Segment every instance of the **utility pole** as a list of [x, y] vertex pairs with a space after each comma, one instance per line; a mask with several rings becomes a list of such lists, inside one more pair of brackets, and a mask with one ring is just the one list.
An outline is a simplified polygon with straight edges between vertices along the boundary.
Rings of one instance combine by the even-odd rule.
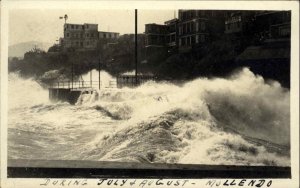
[[101, 60], [99, 56], [99, 65], [98, 63], [99, 73], [98, 75], [99, 79], [99, 84], [98, 82], [99, 85], [98, 86], [100, 91], [101, 81], [100, 77], [101, 65]]
[[90, 71], [90, 86], [92, 89], [92, 68]]
[[71, 82], [71, 87], [73, 90], [73, 76], [74, 68], [73, 61], [72, 61], [71, 74], [71, 80], [72, 84]]
[[138, 57], [137, 46], [138, 48], [137, 41], [138, 43], [137, 38], [137, 25], [138, 19], [137, 17], [138, 11], [139, 10], [135, 9], [135, 77], [136, 87], [138, 84], [138, 69], [137, 71], [138, 67]]

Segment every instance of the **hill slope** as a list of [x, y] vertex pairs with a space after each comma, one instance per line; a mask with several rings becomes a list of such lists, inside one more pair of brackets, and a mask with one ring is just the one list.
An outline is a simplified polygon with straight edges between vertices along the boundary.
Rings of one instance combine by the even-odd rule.
[[45, 50], [46, 52], [51, 45], [53, 44], [49, 43], [34, 41], [28, 41], [30, 42], [25, 42], [16, 44], [9, 46], [8, 51], [8, 57], [23, 57], [25, 52], [26, 52], [32, 49], [36, 46], [36, 47]]

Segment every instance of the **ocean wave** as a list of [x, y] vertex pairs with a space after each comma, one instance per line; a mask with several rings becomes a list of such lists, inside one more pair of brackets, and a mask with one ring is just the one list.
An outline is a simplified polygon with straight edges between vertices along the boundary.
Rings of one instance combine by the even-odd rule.
[[[82, 93], [75, 106], [60, 102], [52, 103], [48, 101], [48, 92], [29, 79], [23, 80], [14, 75], [10, 81], [9, 90], [9, 120], [10, 128], [27, 131], [42, 130], [44, 142], [48, 142], [47, 135], [54, 136], [57, 143], [51, 143], [51, 148], [59, 148], [66, 140], [66, 148], [76, 145], [76, 151], [67, 148], [63, 159], [70, 159], [91, 160], [158, 163], [215, 164], [258, 165], [267, 165], [290, 166], [290, 92], [282, 87], [276, 82], [270, 82], [266, 83], [264, 79], [245, 68], [229, 78], [217, 78], [213, 79], [201, 78], [196, 79], [180, 86], [166, 82], [148, 82], [136, 88], [109, 89], [98, 90], [90, 94]], [[23, 96], [15, 95], [18, 91]], [[11, 138], [18, 135], [10, 134]], [[40, 139], [37, 136], [30, 139]], [[24, 91], [20, 91], [21, 84]], [[51, 156], [56, 159], [60, 156]], [[49, 149], [44, 149], [49, 153]]]

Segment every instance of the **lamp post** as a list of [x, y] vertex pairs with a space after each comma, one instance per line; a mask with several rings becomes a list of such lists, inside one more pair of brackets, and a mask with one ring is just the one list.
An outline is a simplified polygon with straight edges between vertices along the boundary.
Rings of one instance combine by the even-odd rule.
[[137, 71], [138, 67], [138, 57], [137, 46], [138, 48], [137, 43], [137, 25], [138, 19], [137, 17], [138, 11], [139, 10], [135, 9], [135, 82], [137, 87], [138, 83], [138, 75]]
[[72, 60], [71, 74], [71, 87], [73, 90], [73, 79], [74, 65]]
[[98, 62], [99, 74], [98, 75], [99, 81], [98, 86], [100, 91], [101, 81], [100, 77], [101, 65], [101, 60], [99, 56], [99, 64]]

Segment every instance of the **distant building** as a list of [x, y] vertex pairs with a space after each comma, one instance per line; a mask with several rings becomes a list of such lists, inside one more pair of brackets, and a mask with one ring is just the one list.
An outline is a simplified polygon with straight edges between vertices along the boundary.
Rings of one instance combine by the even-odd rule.
[[245, 35], [245, 34], [253, 32], [253, 25], [255, 12], [253, 11], [229, 11], [225, 13], [225, 33], [228, 34], [236, 34]]
[[99, 40], [98, 43], [99, 41], [99, 46], [103, 47], [105, 49], [116, 44], [117, 44], [117, 40], [118, 40], [120, 36], [119, 33], [113, 32], [109, 32], [99, 31], [98, 35]]
[[169, 20], [165, 22], [166, 28], [167, 26], [166, 43], [169, 48], [170, 47], [174, 48], [178, 47], [178, 19], [174, 18], [174, 19]]
[[62, 45], [64, 49], [70, 48], [77, 49], [94, 49], [97, 47], [98, 37], [98, 25], [96, 24], [88, 24], [86, 23], [82, 25], [80, 24], [71, 24], [67, 23], [65, 24], [64, 25], [64, 38], [60, 39], [61, 45]]
[[146, 24], [145, 27], [145, 33], [146, 37], [145, 46], [146, 48], [153, 47], [166, 47], [166, 36], [168, 33], [167, 27], [166, 25], [162, 25], [151, 23], [153, 24]]
[[68, 49], [81, 50], [91, 50], [96, 49], [100, 42], [101, 43], [107, 44], [108, 42], [112, 42], [119, 38], [119, 33], [113, 32], [108, 32], [98, 31], [98, 24], [88, 24], [86, 23], [82, 25], [83, 24], [73, 24], [68, 23], [64, 24], [64, 37], [60, 39], [60, 44], [63, 48], [64, 50]]
[[241, 50], [245, 47], [250, 45], [259, 44], [266, 40], [280, 38], [285, 38], [289, 40], [290, 35], [291, 27], [290, 23], [291, 19], [290, 11], [228, 11], [225, 15], [225, 34], [227, 34], [236, 45], [237, 51]]
[[264, 39], [272, 38], [275, 39], [281, 38], [285, 38], [289, 39], [290, 38], [291, 30], [291, 12], [289, 11], [257, 11], [254, 16], [255, 20], [255, 25], [256, 27], [255, 32], [259, 35]]
[[178, 44], [178, 34], [177, 29], [178, 19], [174, 19], [166, 21], [164, 25], [152, 23], [153, 24], [146, 24], [145, 27], [145, 37], [146, 35], [145, 47], [148, 48], [155, 47], [153, 48], [170, 47], [176, 47]]
[[103, 39], [114, 40], [119, 38], [119, 33], [113, 32], [109, 32], [99, 31], [99, 39]]
[[216, 33], [224, 33], [224, 15], [222, 11], [212, 10], [179, 10], [178, 30], [179, 44], [179, 51], [184, 52], [188, 51], [195, 46], [198, 46], [207, 42], [210, 41], [212, 36]]

